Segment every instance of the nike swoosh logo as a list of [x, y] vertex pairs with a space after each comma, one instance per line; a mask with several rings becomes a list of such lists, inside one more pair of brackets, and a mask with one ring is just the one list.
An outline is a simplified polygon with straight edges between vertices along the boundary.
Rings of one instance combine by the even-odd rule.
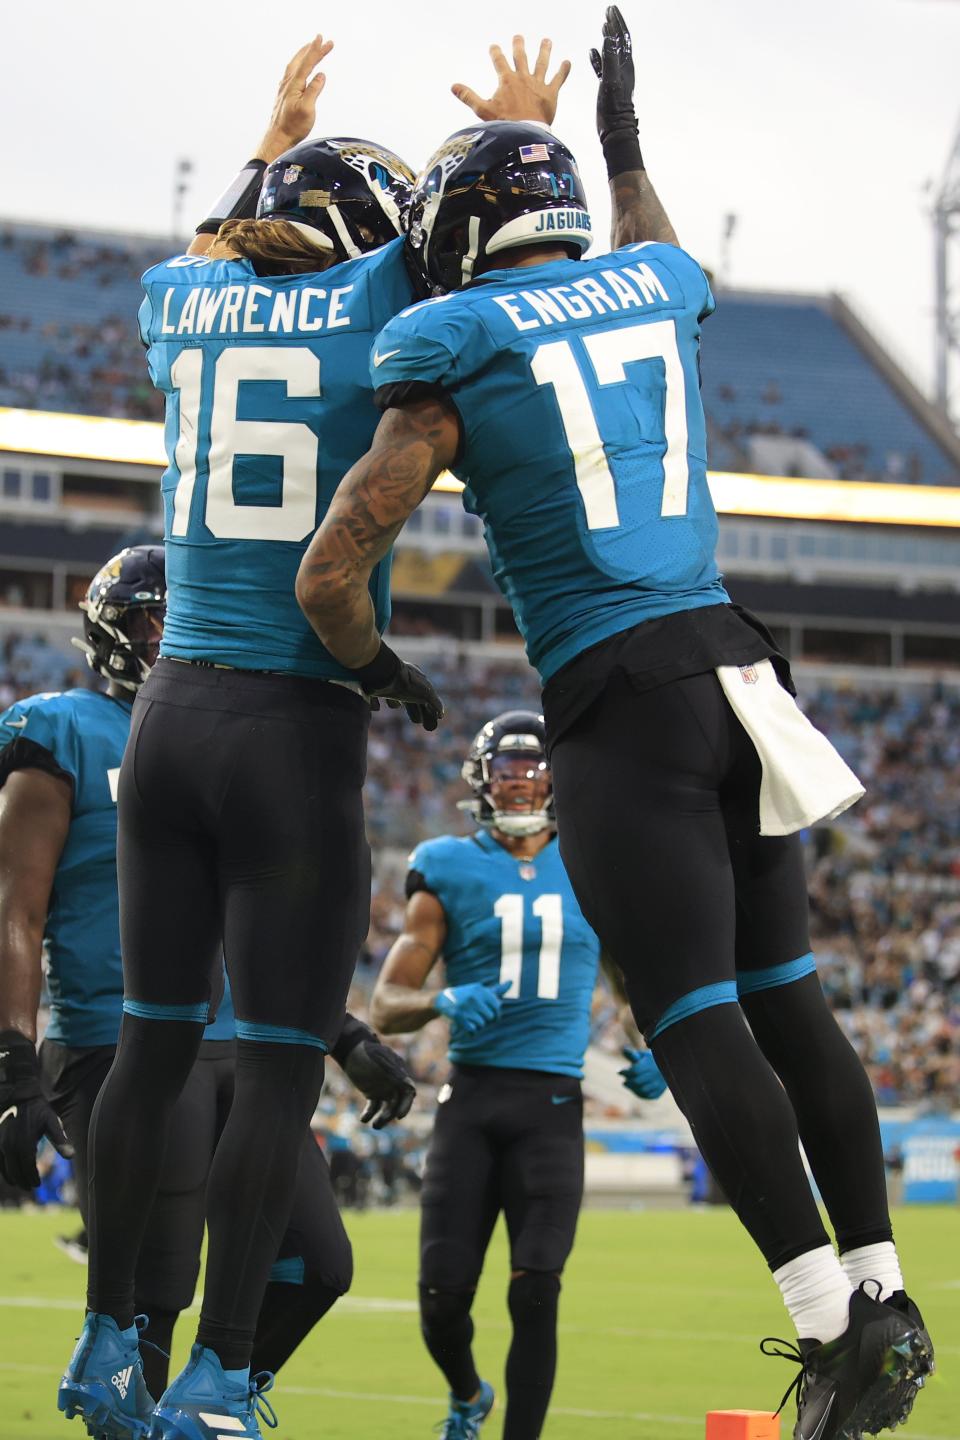
[[0, 1126], [8, 1118], [16, 1118], [18, 1114], [18, 1107], [15, 1105], [10, 1107], [0, 1115]]
[[826, 1409], [820, 1419], [815, 1430], [802, 1437], [802, 1440], [821, 1440], [834, 1407], [834, 1402], [836, 1398], [835, 1392], [831, 1396]]
[[24, 717], [18, 720], [10, 720], [6, 722], [9, 728], [14, 728], [21, 729], [25, 727], [28, 722], [28, 717]]
[[570, 1102], [576, 1097], [570, 1096], [551, 1096], [551, 1102], [555, 1105], [559, 1105]]
[[375, 367], [379, 367], [383, 362], [399, 353], [400, 353], [400, 348], [383, 353], [375, 352], [373, 357]]

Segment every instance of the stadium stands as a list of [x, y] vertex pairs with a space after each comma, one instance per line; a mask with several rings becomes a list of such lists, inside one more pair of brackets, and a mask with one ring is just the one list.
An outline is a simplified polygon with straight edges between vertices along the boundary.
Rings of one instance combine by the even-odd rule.
[[716, 440], [744, 451], [748, 470], [928, 484], [958, 484], [960, 472], [956, 448], [950, 449], [930, 432], [935, 420], [918, 394], [843, 303], [835, 298], [720, 292], [717, 312], [705, 326], [702, 353], [703, 398]]
[[[837, 297], [809, 297], [724, 291], [703, 336], [703, 388], [714, 468], [935, 484], [960, 484], [960, 444], [938, 425], [938, 418], [878, 343]], [[162, 418], [162, 409], [147, 377], [136, 325], [142, 271], [175, 248], [168, 238], [54, 230], [46, 226], [0, 223], [0, 405], [152, 419]]]

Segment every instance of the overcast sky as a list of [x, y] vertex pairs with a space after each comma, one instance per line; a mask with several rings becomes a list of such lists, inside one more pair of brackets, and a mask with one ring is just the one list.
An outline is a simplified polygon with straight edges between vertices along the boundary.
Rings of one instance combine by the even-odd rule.
[[[545, 33], [574, 65], [554, 128], [577, 154], [596, 219], [606, 228], [610, 206], [593, 121], [596, 87], [586, 54], [599, 35], [604, 5], [586, 0], [487, 0], [474, 6], [453, 0], [360, 0], [318, 8], [301, 0], [203, 4], [179, 0], [148, 6], [133, 0], [37, 0], [4, 8], [0, 48], [0, 216], [151, 231], [169, 230], [174, 161], [184, 155], [196, 165], [186, 216], [194, 223], [244, 161], [263, 131], [279, 76], [291, 52], [318, 30], [334, 39], [316, 133], [356, 134], [386, 143], [417, 168], [444, 136], [470, 118], [448, 90], [455, 79], [490, 93], [487, 45], [521, 31], [536, 44]], [[914, 373], [928, 384], [932, 373], [933, 251], [925, 184], [940, 177], [960, 115], [960, 0], [807, 0], [803, 6], [767, 0], [622, 0], [638, 63], [638, 107], [646, 164], [684, 244], [704, 265], [717, 266], [724, 214], [737, 214], [729, 280], [740, 286], [843, 292]]]

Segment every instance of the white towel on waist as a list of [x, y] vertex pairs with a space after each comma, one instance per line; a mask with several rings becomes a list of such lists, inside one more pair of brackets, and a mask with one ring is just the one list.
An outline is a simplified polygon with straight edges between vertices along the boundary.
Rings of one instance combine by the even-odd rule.
[[774, 668], [768, 659], [746, 666], [721, 666], [715, 670], [729, 703], [752, 740], [762, 764], [759, 804], [761, 835], [787, 835], [820, 821], [838, 816], [864, 795], [864, 787], [823, 733], [817, 730], [777, 679]]

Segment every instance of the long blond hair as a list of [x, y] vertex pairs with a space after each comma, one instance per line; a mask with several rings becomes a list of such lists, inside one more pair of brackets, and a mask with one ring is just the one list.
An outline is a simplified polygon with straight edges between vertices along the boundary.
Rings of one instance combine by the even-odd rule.
[[258, 273], [263, 275], [320, 272], [337, 261], [333, 250], [324, 250], [313, 244], [295, 225], [280, 219], [270, 220], [249, 218], [227, 220], [221, 226], [206, 256], [211, 259], [226, 259], [247, 258], [253, 263]]

